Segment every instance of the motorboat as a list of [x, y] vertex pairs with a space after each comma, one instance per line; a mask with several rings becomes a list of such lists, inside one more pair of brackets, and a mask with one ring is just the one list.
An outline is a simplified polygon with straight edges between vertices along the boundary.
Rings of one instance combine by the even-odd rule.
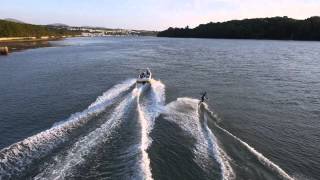
[[152, 78], [152, 74], [149, 68], [145, 69], [140, 70], [140, 71], [139, 75], [137, 79], [137, 83], [145, 84], [146, 83], [150, 83], [150, 82]]

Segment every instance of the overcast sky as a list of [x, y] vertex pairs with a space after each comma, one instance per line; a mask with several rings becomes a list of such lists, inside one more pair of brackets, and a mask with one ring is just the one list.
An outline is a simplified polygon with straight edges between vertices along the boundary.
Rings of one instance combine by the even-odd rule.
[[39, 24], [62, 23], [70, 25], [80, 26], [85, 25], [115, 28], [142, 29], [151, 30], [163, 30], [169, 27], [183, 27], [188, 26], [193, 27], [203, 23], [231, 20], [232, 19], [238, 19], [258, 17], [287, 16], [300, 19], [304, 19], [311, 16], [320, 16], [320, 0], [2, 0], [0, 7], [0, 18], [15, 18], [30, 23]]

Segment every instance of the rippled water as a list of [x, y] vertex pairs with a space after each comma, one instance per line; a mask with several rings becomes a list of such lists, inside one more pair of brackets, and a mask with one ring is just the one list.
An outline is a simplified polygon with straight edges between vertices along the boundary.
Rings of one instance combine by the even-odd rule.
[[[55, 42], [57, 47], [28, 50], [11, 54], [7, 57], [0, 57], [0, 159], [0, 171], [3, 178], [51, 178], [55, 177], [81, 179], [152, 179], [280, 179], [289, 176], [298, 179], [317, 179], [320, 175], [320, 122], [320, 42], [234, 40], [190, 39], [144, 38], [109, 37], [107, 38], [81, 38]], [[151, 67], [155, 80], [150, 87], [135, 87], [133, 78], [137, 75], [136, 68]], [[207, 91], [209, 96], [209, 109], [199, 107], [196, 99], [202, 91]], [[215, 111], [215, 117], [208, 115]]]

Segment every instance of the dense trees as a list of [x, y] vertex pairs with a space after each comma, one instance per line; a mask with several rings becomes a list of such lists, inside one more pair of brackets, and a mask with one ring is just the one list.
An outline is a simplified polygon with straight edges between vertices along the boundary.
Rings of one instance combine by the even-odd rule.
[[158, 33], [158, 37], [182, 37], [205, 38], [222, 38], [245, 39], [268, 39], [291, 40], [320, 40], [320, 17], [311, 17], [307, 19], [303, 20], [298, 20], [286, 17], [275, 17], [271, 18], [259, 18], [253, 19], [235, 20], [224, 22], [211, 23], [206, 24], [202, 24], [197, 27], [193, 29], [185, 28], [170, 28], [164, 31]]
[[12, 22], [3, 20], [0, 20], [0, 37], [31, 37], [50, 36], [56, 36], [71, 35], [75, 35], [80, 33], [78, 32], [70, 31], [66, 29], [60, 29], [50, 28], [46, 26], [36, 25]]

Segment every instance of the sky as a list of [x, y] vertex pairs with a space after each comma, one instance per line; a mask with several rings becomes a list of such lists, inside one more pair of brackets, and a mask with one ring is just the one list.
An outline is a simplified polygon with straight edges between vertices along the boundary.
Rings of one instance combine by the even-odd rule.
[[37, 24], [42, 24], [61, 23], [74, 26], [95, 26], [111, 28], [117, 28], [153, 30], [163, 30], [169, 27], [194, 27], [200, 24], [211, 22], [218, 22], [236, 19], [281, 16], [286, 16], [299, 19], [304, 19], [313, 16], [320, 16], [320, 0], [3, 0], [0, 5], [0, 19], [9, 18], [14, 18], [28, 23]]

